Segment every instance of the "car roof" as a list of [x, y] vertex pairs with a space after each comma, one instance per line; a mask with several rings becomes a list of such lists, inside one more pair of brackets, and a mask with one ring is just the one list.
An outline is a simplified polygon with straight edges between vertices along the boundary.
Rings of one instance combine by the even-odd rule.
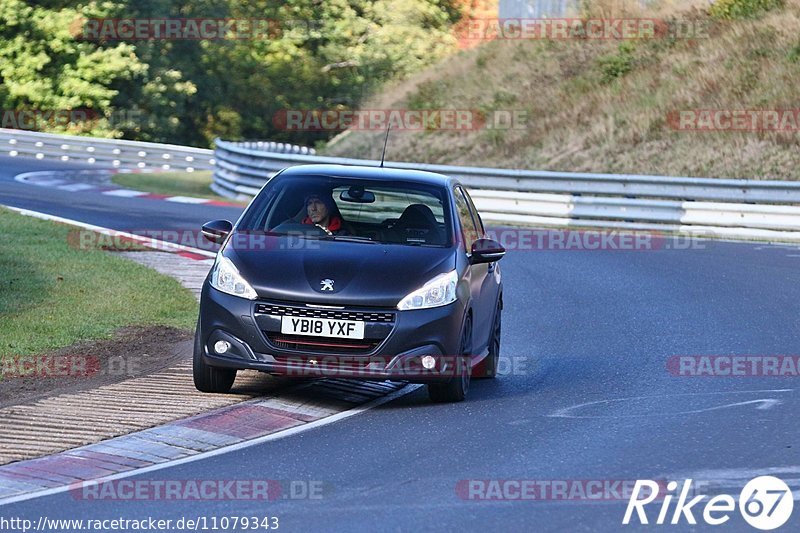
[[300, 165], [289, 167], [281, 172], [281, 176], [325, 176], [362, 179], [393, 181], [400, 180], [444, 187], [457, 182], [454, 178], [442, 174], [418, 170], [412, 170], [372, 166], [339, 165], [325, 164], [312, 164], [308, 165]]

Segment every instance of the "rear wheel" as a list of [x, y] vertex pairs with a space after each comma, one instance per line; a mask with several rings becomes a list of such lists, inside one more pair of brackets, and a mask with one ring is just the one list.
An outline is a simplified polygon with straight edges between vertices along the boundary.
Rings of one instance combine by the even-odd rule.
[[434, 402], [444, 403], [445, 402], [458, 402], [464, 400], [468, 391], [469, 387], [471, 372], [471, 349], [472, 321], [471, 316], [468, 316], [465, 324], [460, 347], [460, 357], [456, 357], [454, 362], [455, 368], [454, 375], [447, 383], [432, 383], [427, 385], [430, 399]]
[[234, 382], [237, 371], [232, 369], [213, 367], [207, 364], [203, 361], [202, 354], [203, 349], [200, 337], [199, 321], [198, 320], [195, 336], [193, 355], [193, 377], [195, 386], [200, 392], [215, 393], [225, 393], [229, 392]]

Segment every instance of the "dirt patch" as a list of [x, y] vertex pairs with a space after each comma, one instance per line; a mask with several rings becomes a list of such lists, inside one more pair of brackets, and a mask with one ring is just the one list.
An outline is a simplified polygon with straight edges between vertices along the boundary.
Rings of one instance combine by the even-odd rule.
[[47, 397], [94, 388], [158, 372], [191, 358], [193, 332], [169, 327], [152, 326], [148, 327], [128, 327], [117, 330], [111, 339], [79, 343], [44, 355], [16, 358], [0, 359], [0, 408], [32, 402]]

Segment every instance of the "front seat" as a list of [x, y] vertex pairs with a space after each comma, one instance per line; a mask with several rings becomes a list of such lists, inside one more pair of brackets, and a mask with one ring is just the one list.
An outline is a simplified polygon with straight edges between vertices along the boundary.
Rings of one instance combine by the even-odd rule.
[[431, 209], [427, 206], [423, 204], [411, 204], [404, 211], [393, 228], [395, 233], [401, 242], [416, 243], [439, 245], [444, 245], [445, 237], [443, 232], [439, 226]]

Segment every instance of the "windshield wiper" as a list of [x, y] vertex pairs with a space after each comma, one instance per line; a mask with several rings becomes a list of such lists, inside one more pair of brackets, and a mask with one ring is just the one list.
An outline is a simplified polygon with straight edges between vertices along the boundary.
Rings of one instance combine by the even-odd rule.
[[332, 236], [322, 237], [322, 239], [327, 240], [331, 240], [352, 242], [356, 242], [375, 243], [375, 241], [368, 237], [359, 236], [341, 235], [330, 235]]

